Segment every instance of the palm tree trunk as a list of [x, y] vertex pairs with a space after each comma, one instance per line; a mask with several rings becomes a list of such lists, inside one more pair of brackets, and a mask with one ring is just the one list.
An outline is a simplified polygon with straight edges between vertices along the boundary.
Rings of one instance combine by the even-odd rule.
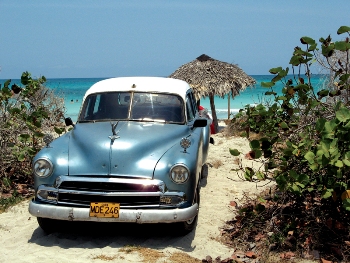
[[218, 122], [215, 108], [214, 99], [214, 94], [211, 93], [209, 96], [210, 102], [210, 104], [213, 120], [215, 132], [216, 134], [218, 131]]

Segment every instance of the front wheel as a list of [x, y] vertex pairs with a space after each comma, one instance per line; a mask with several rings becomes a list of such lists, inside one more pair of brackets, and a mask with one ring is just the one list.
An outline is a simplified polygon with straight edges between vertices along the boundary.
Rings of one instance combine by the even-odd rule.
[[39, 225], [42, 229], [44, 232], [48, 234], [56, 231], [57, 230], [58, 222], [57, 220], [46, 218], [37, 217], [37, 221]]
[[[184, 235], [189, 233], [196, 227], [198, 219], [198, 213], [197, 215], [190, 219], [184, 222], [179, 223], [180, 231], [181, 234]], [[195, 195], [195, 199], [193, 203], [193, 204], [197, 203], [199, 207], [200, 200], [199, 189], [198, 187]]]

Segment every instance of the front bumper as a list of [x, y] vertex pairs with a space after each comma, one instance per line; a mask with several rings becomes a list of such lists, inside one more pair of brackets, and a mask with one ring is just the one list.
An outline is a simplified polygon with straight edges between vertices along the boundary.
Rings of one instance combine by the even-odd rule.
[[144, 223], [164, 223], [183, 222], [195, 217], [198, 213], [198, 204], [195, 204], [188, 208], [160, 209], [121, 209], [119, 213], [119, 218], [104, 218], [90, 217], [89, 214], [90, 208], [84, 208], [61, 206], [40, 203], [32, 200], [29, 205], [29, 213], [33, 216], [52, 219], [74, 221], [84, 221], [107, 222], [119, 222]]

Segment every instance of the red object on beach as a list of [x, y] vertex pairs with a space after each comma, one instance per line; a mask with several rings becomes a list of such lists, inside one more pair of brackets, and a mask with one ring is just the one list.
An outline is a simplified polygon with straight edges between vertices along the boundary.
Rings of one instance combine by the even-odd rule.
[[212, 134], [216, 134], [214, 126], [214, 125], [213, 121], [210, 126], [211, 135]]
[[214, 124], [211, 117], [207, 111], [204, 107], [200, 105], [198, 108], [199, 111], [201, 115], [206, 115], [203, 117], [209, 118], [207, 119], [211, 120], [210, 129], [211, 134], [216, 134]]

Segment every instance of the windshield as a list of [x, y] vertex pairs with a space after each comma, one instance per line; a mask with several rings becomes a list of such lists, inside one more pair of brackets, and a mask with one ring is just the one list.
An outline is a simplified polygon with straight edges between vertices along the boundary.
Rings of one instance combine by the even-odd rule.
[[183, 101], [180, 96], [172, 94], [149, 93], [133, 92], [110, 92], [106, 93], [98, 93], [89, 95], [85, 100], [79, 117], [77, 122], [96, 121], [123, 120], [148, 121], [154, 121], [172, 123], [184, 123], [184, 112]]

